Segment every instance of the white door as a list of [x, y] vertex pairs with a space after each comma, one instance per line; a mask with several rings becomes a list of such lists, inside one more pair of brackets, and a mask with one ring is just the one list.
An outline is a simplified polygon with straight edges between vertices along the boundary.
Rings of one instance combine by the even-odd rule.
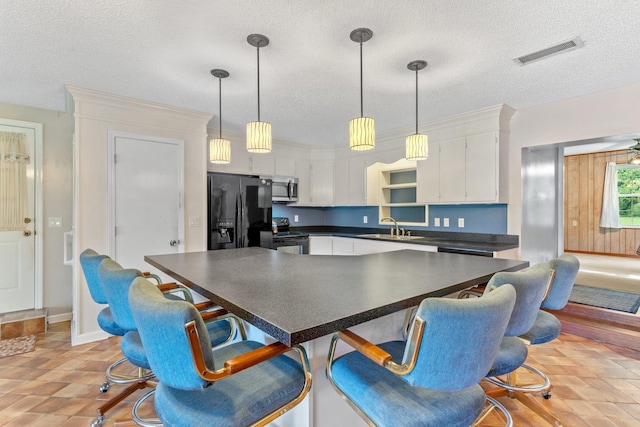
[[[36, 218], [36, 192], [36, 184], [40, 176], [40, 152], [42, 133], [42, 124], [22, 122], [0, 119], [0, 313], [3, 313], [42, 307], [42, 286], [41, 279], [36, 283], [36, 264], [41, 260], [36, 250], [39, 246], [36, 242], [36, 223], [41, 233], [41, 218]], [[42, 239], [38, 235], [38, 243]]]
[[[145, 255], [176, 253], [181, 251], [183, 236], [183, 141], [121, 133], [111, 131], [109, 135], [111, 153], [110, 158], [114, 160], [110, 182], [111, 188], [109, 199], [112, 205], [110, 222], [111, 236], [111, 256], [125, 268], [132, 268], [159, 273], [143, 260]], [[161, 275], [165, 281], [169, 281], [168, 276]]]

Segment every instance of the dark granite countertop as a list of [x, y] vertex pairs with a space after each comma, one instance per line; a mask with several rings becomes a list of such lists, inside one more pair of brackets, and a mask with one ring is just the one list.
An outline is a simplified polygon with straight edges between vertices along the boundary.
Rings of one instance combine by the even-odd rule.
[[519, 270], [528, 266], [529, 262], [453, 254], [405, 250], [352, 257], [346, 256], [317, 256], [295, 255], [262, 248], [247, 248], [163, 255], [145, 256], [146, 261], [181, 282], [287, 345], [302, 343], [419, 304], [424, 298], [444, 296], [481, 283], [486, 283], [495, 272]]
[[406, 240], [361, 236], [365, 234], [373, 234], [390, 235], [390, 227], [382, 228], [334, 227], [330, 226], [313, 226], [311, 227], [291, 227], [291, 231], [304, 231], [314, 235], [330, 235], [340, 237], [357, 238], [413, 244], [435, 246], [447, 250], [454, 250], [473, 251], [485, 253], [499, 252], [519, 247], [519, 237], [515, 235], [503, 235], [476, 233], [467, 233], [412, 230], [412, 235], [424, 237], [420, 239]]

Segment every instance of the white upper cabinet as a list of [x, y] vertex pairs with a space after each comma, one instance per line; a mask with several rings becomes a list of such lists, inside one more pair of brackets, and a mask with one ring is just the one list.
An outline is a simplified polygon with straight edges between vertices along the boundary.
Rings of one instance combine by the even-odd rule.
[[350, 206], [350, 162], [348, 158], [336, 158], [334, 162], [335, 167], [334, 174], [334, 201], [336, 206]]
[[336, 158], [334, 162], [335, 171], [334, 176], [334, 204], [337, 206], [364, 206], [366, 203], [366, 170], [367, 162], [364, 156], [347, 157]]
[[275, 161], [275, 176], [296, 176], [296, 159], [288, 157], [276, 156]]
[[315, 160], [311, 162], [311, 204], [315, 206], [327, 206], [334, 205], [334, 164], [333, 160]]
[[[506, 168], [508, 149], [500, 146], [499, 131], [482, 133], [465, 137], [430, 144], [429, 151], [429, 159], [418, 162], [417, 170], [418, 202], [436, 204], [483, 203], [506, 203], [508, 196], [508, 187], [504, 178], [500, 182], [501, 168]], [[502, 174], [506, 176], [506, 171]]]
[[460, 203], [465, 201], [465, 138], [446, 141], [439, 144], [440, 197], [441, 201], [445, 201], [455, 203]]
[[498, 158], [498, 138], [496, 132], [491, 132], [472, 136], [466, 138], [466, 202], [472, 203], [477, 202], [496, 202], [499, 200], [498, 189], [499, 167]]
[[354, 157], [349, 160], [349, 179], [347, 187], [349, 191], [349, 206], [362, 206], [366, 205], [366, 174], [367, 162], [365, 156], [360, 156], [358, 157]]
[[306, 206], [311, 205], [311, 174], [310, 161], [306, 160], [296, 160], [296, 172], [295, 176], [299, 178], [298, 189], [298, 199], [297, 206]]
[[439, 145], [439, 144], [429, 143], [429, 157], [424, 160], [417, 161], [417, 202], [428, 204], [431, 203], [439, 203], [440, 199], [440, 188], [439, 186], [440, 180]]
[[274, 156], [272, 153], [255, 153], [251, 155], [251, 173], [255, 175], [260, 175], [273, 176], [275, 171], [275, 167]]

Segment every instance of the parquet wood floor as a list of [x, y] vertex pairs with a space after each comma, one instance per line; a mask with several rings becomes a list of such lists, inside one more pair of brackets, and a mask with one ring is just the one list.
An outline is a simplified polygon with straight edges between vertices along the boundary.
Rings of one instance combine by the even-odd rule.
[[[114, 337], [100, 342], [71, 347], [69, 322], [50, 324], [47, 334], [39, 334], [36, 351], [0, 359], [0, 426], [88, 426], [95, 418], [95, 408], [110, 394], [116, 392], [121, 386], [115, 386], [103, 396], [97, 390], [107, 366], [120, 357], [119, 338]], [[554, 386], [552, 399], [547, 400], [535, 397], [563, 421], [565, 427], [579, 427], [640, 426], [640, 353], [562, 333], [558, 340], [548, 344], [531, 347], [528, 362], [548, 373]], [[501, 398], [502, 403], [510, 410], [516, 427], [549, 426], [543, 420], [521, 404], [508, 398]], [[108, 413], [104, 426], [114, 426], [115, 422], [129, 419], [132, 404], [145, 391], [139, 391]], [[497, 415], [490, 415], [481, 426], [491, 427], [504, 425]]]

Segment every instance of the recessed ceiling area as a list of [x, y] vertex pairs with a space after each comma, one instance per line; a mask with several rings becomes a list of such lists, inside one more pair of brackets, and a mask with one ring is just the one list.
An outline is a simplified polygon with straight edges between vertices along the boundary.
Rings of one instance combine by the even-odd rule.
[[[640, 38], [636, 35], [640, 2], [617, 0], [541, 0], [533, 2], [494, 0], [454, 2], [448, 0], [364, 1], [208, 1], [190, 2], [129, 0], [66, 2], [25, 0], [3, 3], [0, 12], [1, 102], [65, 111], [65, 84], [211, 113], [218, 112], [218, 83], [209, 70], [220, 67], [230, 73], [223, 86], [223, 130], [244, 134], [246, 122], [257, 120], [256, 51], [245, 40], [250, 33], [265, 34], [271, 43], [260, 51], [261, 119], [272, 123], [273, 139], [308, 144], [347, 145], [349, 120], [360, 115], [359, 47], [349, 39], [350, 31], [360, 27], [370, 28], [374, 33], [363, 52], [364, 115], [375, 118], [377, 135], [413, 128], [415, 121], [415, 78], [405, 67], [410, 60], [426, 60], [430, 65], [420, 74], [420, 124], [501, 103], [518, 109], [640, 82]], [[578, 36], [585, 46], [520, 66], [512, 59]], [[209, 123], [217, 129], [217, 118]]]

